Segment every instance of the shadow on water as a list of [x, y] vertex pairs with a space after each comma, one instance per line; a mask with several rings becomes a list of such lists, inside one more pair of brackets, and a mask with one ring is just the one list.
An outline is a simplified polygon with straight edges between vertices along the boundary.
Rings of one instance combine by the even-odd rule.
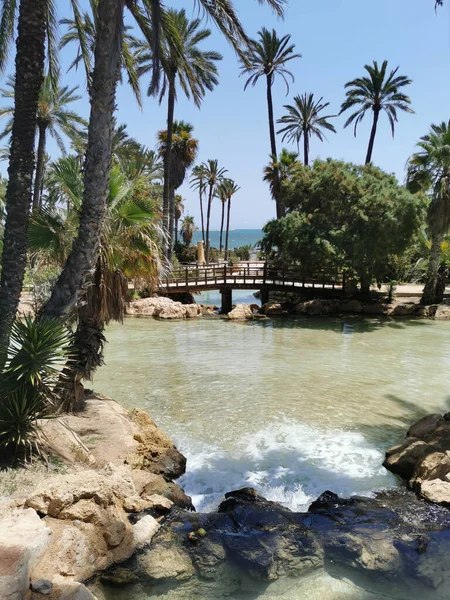
[[425, 328], [431, 326], [432, 322], [424, 319], [402, 318], [381, 318], [365, 317], [357, 315], [350, 315], [346, 316], [338, 316], [334, 317], [326, 316], [321, 317], [307, 316], [276, 317], [269, 320], [238, 322], [247, 326], [266, 327], [290, 329], [302, 329], [320, 331], [331, 331], [340, 332], [344, 334], [358, 334], [369, 333], [385, 329], [405, 330], [409, 328]]

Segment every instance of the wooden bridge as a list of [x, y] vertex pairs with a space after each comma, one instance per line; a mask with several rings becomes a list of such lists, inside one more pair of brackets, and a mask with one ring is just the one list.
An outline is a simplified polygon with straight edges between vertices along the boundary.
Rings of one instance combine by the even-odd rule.
[[193, 294], [204, 291], [213, 290], [220, 290], [222, 297], [222, 312], [226, 313], [230, 311], [232, 306], [232, 289], [256, 289], [260, 291], [262, 304], [268, 301], [270, 291], [293, 292], [315, 297], [335, 296], [343, 293], [345, 286], [345, 273], [337, 273], [333, 274], [321, 272], [313, 276], [307, 275], [297, 269], [279, 267], [263, 262], [241, 262], [232, 266], [222, 263], [203, 265], [191, 264], [178, 266], [164, 279], [160, 283], [159, 292], [166, 294], [189, 293]]

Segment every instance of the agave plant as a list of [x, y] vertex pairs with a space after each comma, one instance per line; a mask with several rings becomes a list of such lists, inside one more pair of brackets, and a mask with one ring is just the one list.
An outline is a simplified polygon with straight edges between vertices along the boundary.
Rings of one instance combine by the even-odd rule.
[[70, 334], [59, 320], [35, 319], [29, 317], [15, 322], [12, 329], [8, 354], [0, 383], [0, 449], [4, 449], [16, 457], [19, 453], [27, 455], [27, 451], [39, 448], [40, 438], [39, 420], [53, 416], [58, 408], [58, 382], [62, 368], [70, 356]]

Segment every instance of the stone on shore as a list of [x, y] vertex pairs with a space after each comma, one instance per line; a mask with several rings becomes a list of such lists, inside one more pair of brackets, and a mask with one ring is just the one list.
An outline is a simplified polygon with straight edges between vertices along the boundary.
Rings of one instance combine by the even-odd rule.
[[126, 311], [129, 316], [149, 316], [159, 318], [164, 320], [177, 319], [196, 318], [202, 316], [202, 311], [201, 306], [194, 304], [183, 304], [166, 297], [152, 297], [132, 301], [128, 303]]
[[237, 304], [234, 309], [227, 314], [227, 318], [230, 320], [248, 320], [253, 319], [253, 312], [249, 304]]

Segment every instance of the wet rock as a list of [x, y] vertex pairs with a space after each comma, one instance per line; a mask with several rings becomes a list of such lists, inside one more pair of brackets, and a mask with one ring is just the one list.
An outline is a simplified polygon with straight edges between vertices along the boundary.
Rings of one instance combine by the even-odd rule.
[[416, 308], [416, 303], [405, 303], [403, 304], [399, 304], [394, 306], [386, 312], [391, 316], [410, 316], [415, 314]]
[[416, 469], [417, 464], [434, 450], [431, 447], [423, 441], [412, 438], [408, 438], [408, 440], [394, 451], [391, 449], [383, 462], [383, 466], [392, 472], [402, 477], [407, 480], [411, 479]]
[[342, 312], [347, 313], [362, 313], [363, 309], [363, 305], [360, 301], [356, 300], [351, 300], [341, 305], [341, 308]]
[[423, 481], [420, 485], [420, 493], [423, 498], [431, 502], [445, 506], [450, 507], [450, 482], [438, 479], [434, 479], [430, 481]]
[[424, 417], [410, 427], [407, 433], [407, 437], [413, 437], [422, 440], [429, 434], [433, 432], [436, 428], [444, 422], [444, 418], [439, 414], [431, 414]]
[[365, 314], [374, 315], [382, 315], [384, 314], [386, 309], [386, 305], [378, 303], [374, 304], [368, 304], [364, 305], [363, 309], [363, 313]]
[[282, 305], [281, 303], [267, 303], [262, 306], [261, 311], [264, 314], [269, 317], [277, 316], [281, 316], [285, 314], [285, 310]]
[[53, 584], [50, 580], [46, 579], [39, 579], [32, 581], [30, 587], [33, 592], [43, 595], [50, 595], [52, 592]]
[[248, 320], [253, 318], [253, 312], [250, 305], [244, 304], [238, 304], [233, 310], [228, 313], [227, 318], [230, 320]]
[[158, 580], [163, 579], [183, 580], [188, 579], [195, 573], [195, 569], [191, 559], [189, 553], [181, 547], [166, 547], [156, 546], [138, 557], [137, 564], [139, 572], [146, 578]]
[[450, 304], [442, 304], [438, 305], [434, 315], [435, 320], [449, 320], [450, 318]]

